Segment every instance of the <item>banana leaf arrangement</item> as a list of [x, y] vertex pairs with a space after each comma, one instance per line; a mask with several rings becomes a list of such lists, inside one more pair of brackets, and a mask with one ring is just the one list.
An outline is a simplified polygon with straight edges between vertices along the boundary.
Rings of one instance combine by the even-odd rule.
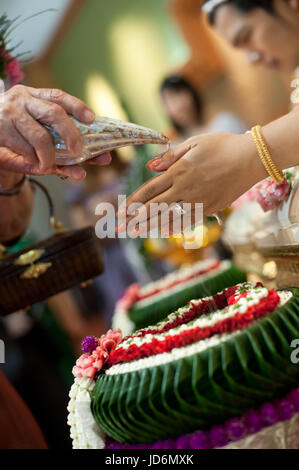
[[[129, 287], [121, 300], [117, 303], [113, 319], [113, 328], [118, 328], [122, 329], [124, 334], [128, 334], [137, 329], [142, 328], [160, 321], [173, 311], [185, 304], [191, 299], [203, 297], [209, 295], [213, 295], [220, 291], [226, 287], [242, 282], [246, 281], [246, 274], [235, 266], [229, 261], [216, 261], [212, 259], [204, 262], [201, 261], [184, 270], [185, 281], [178, 283], [171, 283], [168, 281], [169, 277], [172, 279], [181, 271], [178, 271], [166, 276], [153, 284], [152, 290], [157, 286], [156, 290], [144, 300], [138, 300], [136, 296], [146, 289], [148, 291], [151, 286], [145, 286], [145, 289], [138, 286], [134, 290], [134, 286]], [[159, 291], [158, 285], [162, 286], [166, 283], [170, 284]]]
[[[280, 398], [299, 385], [299, 367], [290, 361], [292, 340], [298, 338], [299, 330], [299, 289], [289, 289], [293, 295], [286, 303], [241, 329], [238, 333], [201, 352], [160, 364], [132, 369], [125, 373], [100, 373], [92, 393], [92, 412], [100, 428], [115, 441], [128, 444], [133, 443], [145, 444], [174, 438], [200, 429], [204, 431], [229, 419], [242, 416], [246, 411], [256, 408], [266, 402]], [[115, 354], [122, 343], [111, 354]]]
[[88, 337], [82, 343], [83, 354], [74, 368], [75, 381], [70, 393], [69, 420], [74, 448], [103, 448], [118, 449], [129, 448], [168, 449], [221, 447], [267, 428], [264, 442], [276, 433], [291, 433], [298, 442], [299, 402], [299, 366], [291, 360], [293, 340], [299, 337], [299, 289], [293, 288], [277, 292], [273, 289], [268, 290], [258, 283], [243, 283], [223, 290], [216, 295], [192, 301], [171, 314], [160, 323], [137, 331], [133, 334], [122, 339], [120, 330], [111, 330], [100, 338]]

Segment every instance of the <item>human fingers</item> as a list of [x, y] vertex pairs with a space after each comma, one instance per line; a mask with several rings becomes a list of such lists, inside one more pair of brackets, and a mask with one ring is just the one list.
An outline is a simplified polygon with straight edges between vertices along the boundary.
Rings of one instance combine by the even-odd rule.
[[55, 89], [29, 88], [31, 95], [37, 98], [55, 103], [61, 106], [68, 114], [72, 115], [82, 122], [89, 124], [95, 119], [95, 115], [93, 111], [81, 100], [59, 89]]
[[163, 174], [153, 178], [144, 184], [128, 197], [120, 207], [118, 213], [119, 216], [124, 216], [127, 212], [127, 207], [131, 204], [136, 203], [145, 204], [153, 199], [153, 198], [166, 191], [172, 186], [171, 178], [165, 175], [167, 174]]
[[138, 232], [140, 236], [145, 236], [146, 234], [159, 227], [159, 220], [167, 218], [169, 211], [171, 211], [171, 205], [174, 200], [174, 195], [172, 189], [169, 189], [145, 204], [143, 204], [138, 207], [134, 207], [134, 203], [129, 205], [128, 210], [129, 215], [126, 220], [126, 227], [129, 232], [133, 231], [135, 234], [136, 230], [135, 231], [136, 222], [138, 225]]
[[79, 131], [64, 109], [60, 106], [56, 104], [34, 98], [33, 98], [26, 103], [26, 107], [31, 116], [42, 123], [52, 127], [62, 138], [71, 154], [79, 156], [82, 151], [82, 139]]
[[33, 148], [18, 131], [15, 126], [14, 122], [10, 122], [0, 126], [0, 133], [2, 137], [1, 140], [1, 147], [9, 148], [12, 152], [28, 157], [32, 161], [38, 162], [37, 156]]
[[89, 164], [94, 165], [105, 166], [110, 164], [112, 160], [112, 158], [110, 152], [105, 152], [105, 153], [94, 158], [88, 161]]
[[85, 178], [86, 176], [86, 171], [82, 167], [78, 165], [73, 165], [75, 166], [67, 166], [55, 167], [55, 174], [64, 178], [70, 178], [74, 180], [81, 180]]
[[159, 172], [164, 171], [171, 167], [176, 161], [183, 157], [186, 153], [192, 149], [193, 144], [188, 141], [186, 142], [171, 148], [164, 154], [156, 157], [148, 162], [146, 166], [148, 170]]
[[15, 120], [15, 125], [17, 130], [24, 138], [33, 148], [38, 158], [38, 162], [36, 162], [37, 169], [42, 175], [47, 170], [53, 166], [55, 161], [55, 152], [53, 140], [51, 136], [47, 130], [40, 124], [28, 113], [24, 113], [19, 119]]

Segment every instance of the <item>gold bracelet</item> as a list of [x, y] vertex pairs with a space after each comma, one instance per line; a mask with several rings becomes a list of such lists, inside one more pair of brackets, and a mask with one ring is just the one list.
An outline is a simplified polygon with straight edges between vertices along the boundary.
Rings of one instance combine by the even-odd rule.
[[272, 158], [266, 144], [261, 131], [261, 126], [256, 126], [256, 131], [260, 144], [262, 147], [263, 151], [271, 170], [271, 175], [275, 182], [279, 183], [283, 181], [284, 180], [284, 176], [282, 172], [278, 170], [272, 159]]
[[261, 126], [257, 125], [257, 126], [253, 127], [251, 131], [252, 136], [256, 146], [260, 158], [266, 170], [269, 175], [277, 184], [283, 182], [285, 178], [283, 172], [278, 169], [275, 164], [272, 158], [261, 131]]

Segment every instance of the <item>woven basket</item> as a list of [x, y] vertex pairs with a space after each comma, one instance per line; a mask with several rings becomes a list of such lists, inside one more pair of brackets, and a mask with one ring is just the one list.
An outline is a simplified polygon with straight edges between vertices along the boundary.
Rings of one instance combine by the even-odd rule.
[[[17, 253], [6, 257], [0, 263], [0, 315], [5, 315], [23, 309], [54, 295], [89, 280], [103, 272], [103, 260], [99, 241], [96, 237], [92, 226], [85, 229], [58, 234], [40, 242], [36, 243]], [[19, 265], [21, 255], [30, 253], [34, 254], [38, 250], [44, 251], [37, 261], [23, 265]]]
[[0, 259], [0, 316], [2, 316], [21, 310], [61, 292], [88, 281], [102, 273], [104, 269], [103, 258], [99, 240], [97, 238], [93, 227], [88, 227], [80, 230], [68, 231], [62, 229], [60, 223], [55, 222], [53, 202], [45, 186], [30, 177], [30, 182], [41, 188], [48, 200], [50, 212], [50, 220], [52, 227], [58, 229], [57, 233], [50, 237], [25, 248], [17, 253], [6, 256]]

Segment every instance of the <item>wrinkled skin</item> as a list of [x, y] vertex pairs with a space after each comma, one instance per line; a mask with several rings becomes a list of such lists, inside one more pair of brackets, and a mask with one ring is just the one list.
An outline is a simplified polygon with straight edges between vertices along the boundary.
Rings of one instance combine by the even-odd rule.
[[[18, 173], [35, 175], [54, 174], [80, 179], [85, 177], [85, 170], [79, 166], [61, 167], [55, 167], [55, 152], [53, 140], [50, 134], [41, 124], [51, 125], [64, 139], [71, 154], [76, 155], [80, 154], [82, 147], [80, 133], [68, 115], [73, 115], [79, 120], [88, 124], [94, 120], [94, 113], [80, 100], [60, 90], [52, 89], [37, 89], [21, 85], [17, 85], [0, 96], [0, 166], [2, 170]], [[111, 159], [109, 153], [96, 158], [95, 162], [101, 165], [109, 164]]]

